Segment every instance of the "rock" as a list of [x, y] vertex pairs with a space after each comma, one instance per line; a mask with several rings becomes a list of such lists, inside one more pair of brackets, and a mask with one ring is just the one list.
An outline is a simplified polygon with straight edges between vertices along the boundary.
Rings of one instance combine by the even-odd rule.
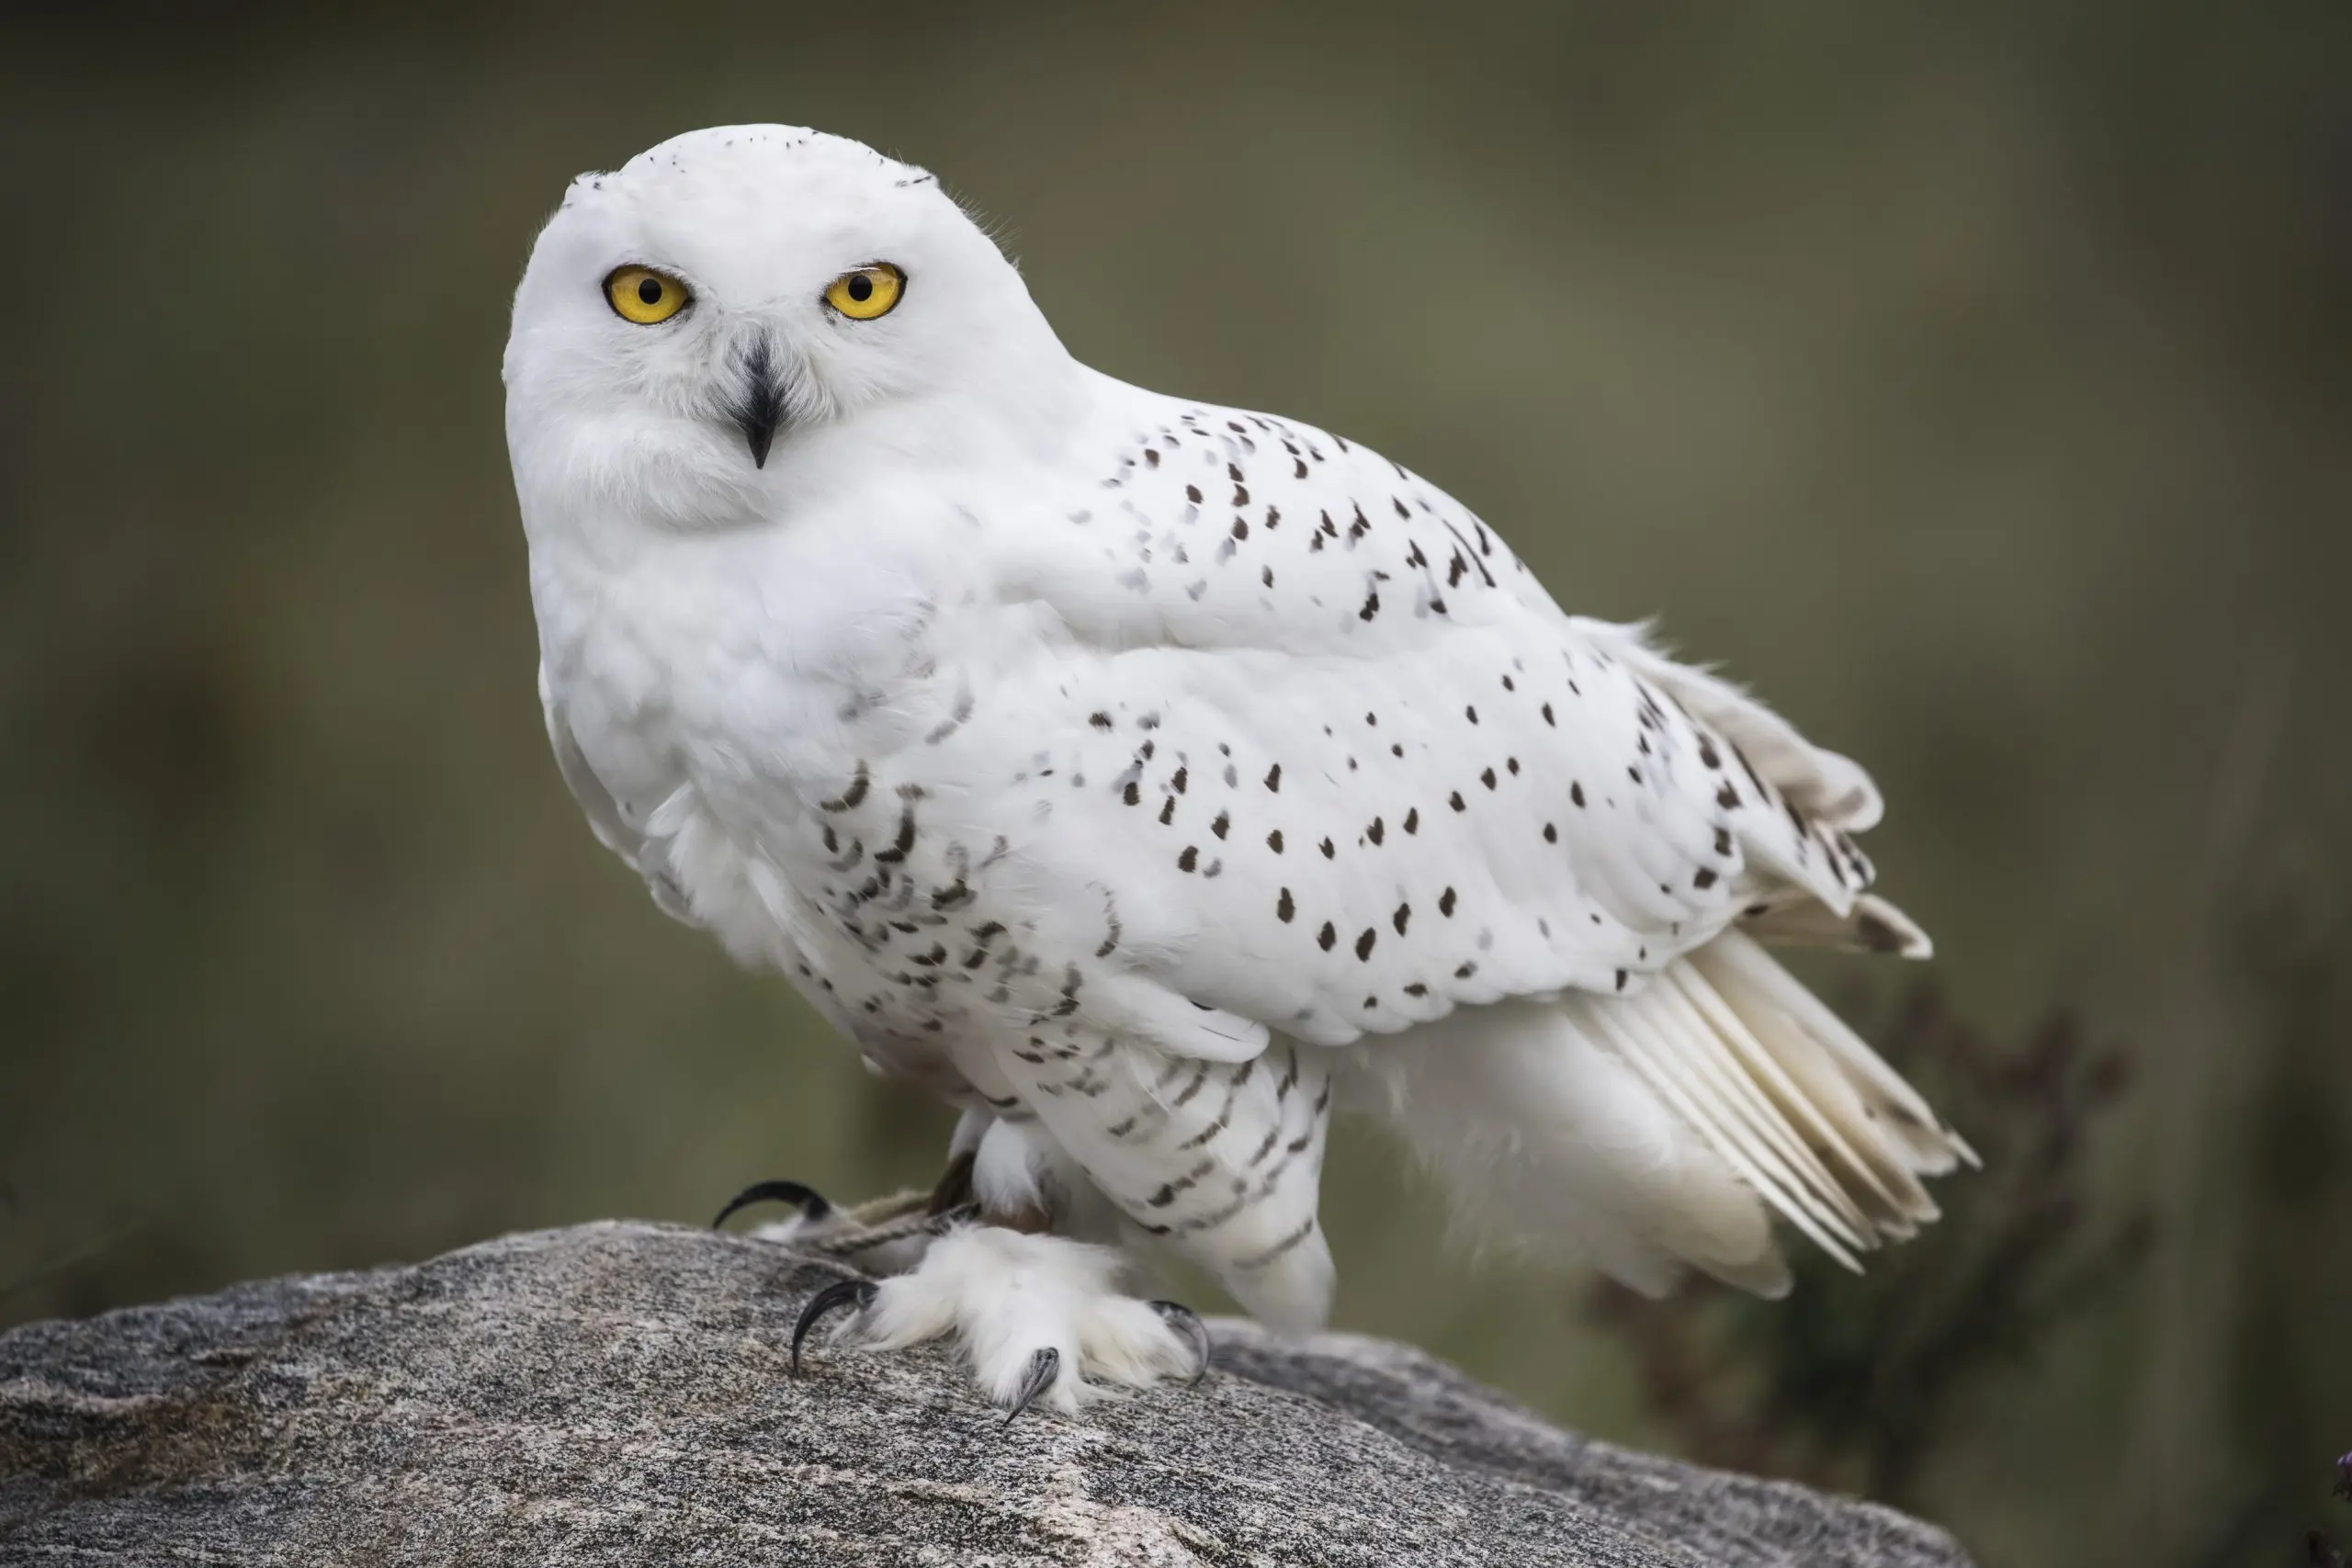
[[1247, 1564], [1955, 1564], [1967, 1559], [1943, 1533], [1882, 1508], [1630, 1453], [1558, 1431], [1428, 1357], [1392, 1344], [1337, 1334], [1288, 1345], [1239, 1322], [1216, 1322], [1217, 1371], [1199, 1386], [1093, 1405], [1079, 1421], [1035, 1411], [1007, 1427], [940, 1349], [882, 1357], [821, 1349], [800, 1382], [787, 1377], [786, 1345], [797, 1307], [833, 1270], [766, 1241], [648, 1224], [604, 1224], [502, 1238], [411, 1268], [280, 1280], [91, 1319], [32, 1324], [0, 1337], [0, 1562], [259, 1564], [634, 1563]]

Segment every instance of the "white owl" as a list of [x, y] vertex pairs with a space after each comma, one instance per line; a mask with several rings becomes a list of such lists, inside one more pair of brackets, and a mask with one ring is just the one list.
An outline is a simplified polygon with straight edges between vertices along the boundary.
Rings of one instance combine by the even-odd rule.
[[573, 186], [535, 244], [503, 360], [511, 458], [529, 547], [546, 718], [562, 772], [602, 841], [637, 868], [663, 908], [793, 982], [875, 1067], [963, 1108], [941, 1217], [896, 1227], [868, 1256], [899, 1272], [826, 1292], [802, 1321], [854, 1302], [855, 1337], [878, 1347], [958, 1335], [988, 1394], [1012, 1408], [1196, 1371], [1206, 1349], [1189, 1312], [1117, 1294], [1117, 1245], [1159, 1244], [1206, 1269], [1256, 1316], [1297, 1330], [1325, 1318], [1335, 1274], [1316, 1214], [1327, 1125], [1335, 1109], [1386, 1118], [1509, 1233], [1576, 1248], [1636, 1288], [1661, 1291], [1686, 1264], [1766, 1294], [1787, 1288], [1773, 1213], [1846, 1262], [1936, 1215], [1919, 1179], [1974, 1156], [1906, 1084], [1758, 946], [1767, 939], [1925, 954], [1925, 936], [1882, 900], [1850, 837], [1880, 816], [1870, 779], [1720, 680], [1668, 660], [1633, 628], [1565, 615], [1487, 525], [1432, 484], [1373, 451], [1303, 423], [1143, 391], [1075, 362], [997, 247], [922, 170], [798, 128], [741, 127], [688, 133]]

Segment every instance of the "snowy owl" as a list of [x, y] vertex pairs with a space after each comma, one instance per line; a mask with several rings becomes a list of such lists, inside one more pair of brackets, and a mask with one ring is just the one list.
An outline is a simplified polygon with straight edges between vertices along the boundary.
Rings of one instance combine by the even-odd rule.
[[1690, 1268], [1769, 1295], [1788, 1288], [1774, 1215], [1846, 1263], [1936, 1216], [1920, 1179], [1974, 1157], [1912, 1089], [1763, 951], [1773, 941], [1925, 955], [1925, 935], [1880, 898], [1851, 837], [1881, 815], [1870, 778], [1720, 679], [1669, 660], [1638, 628], [1566, 615], [1479, 516], [1392, 459], [1304, 423], [1141, 390], [1074, 361], [1001, 252], [926, 172], [825, 133], [766, 126], [697, 130], [573, 184], [535, 243], [503, 360], [508, 443], [529, 554], [545, 718], [561, 773], [603, 843], [636, 868], [662, 908], [792, 982], [876, 1071], [922, 1086], [964, 1112], [933, 1201], [842, 1212], [788, 1182], [752, 1190], [803, 1201], [796, 1234], [858, 1267], [808, 1304], [793, 1346], [830, 1310], [833, 1339], [887, 1348], [952, 1336], [989, 1398], [1014, 1410], [1199, 1372], [1208, 1346], [1188, 1309], [1123, 1293], [1129, 1252], [1163, 1248], [1201, 1268], [1261, 1321], [1300, 1332], [1325, 1320], [1336, 1277], [1317, 1210], [1328, 1125], [1340, 1109], [1385, 1119], [1505, 1235], [1578, 1253], [1645, 1292]]

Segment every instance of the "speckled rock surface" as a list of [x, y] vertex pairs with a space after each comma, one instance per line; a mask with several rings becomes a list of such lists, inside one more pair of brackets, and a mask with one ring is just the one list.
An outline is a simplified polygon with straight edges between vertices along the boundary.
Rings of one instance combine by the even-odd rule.
[[1091, 1407], [1079, 1421], [1035, 1412], [1005, 1427], [939, 1350], [888, 1357], [825, 1352], [799, 1382], [787, 1379], [785, 1346], [797, 1307], [831, 1271], [768, 1243], [656, 1224], [608, 1224], [505, 1237], [411, 1268], [280, 1280], [85, 1321], [33, 1324], [0, 1337], [0, 1562], [283, 1564], [1952, 1564], [1967, 1561], [1946, 1535], [1883, 1509], [1639, 1456], [1560, 1432], [1423, 1355], [1343, 1335], [1287, 1346], [1237, 1322], [1216, 1322], [1218, 1371], [1199, 1387]]

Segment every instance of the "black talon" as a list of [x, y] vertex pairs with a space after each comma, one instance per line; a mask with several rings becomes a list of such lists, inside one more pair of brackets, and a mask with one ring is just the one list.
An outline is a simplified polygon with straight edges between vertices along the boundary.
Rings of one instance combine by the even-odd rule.
[[814, 1222], [825, 1219], [833, 1212], [831, 1203], [813, 1190], [799, 1182], [787, 1179], [772, 1179], [753, 1183], [729, 1200], [711, 1224], [715, 1230], [741, 1209], [761, 1201], [782, 1201], [796, 1204], [808, 1221]]
[[1188, 1387], [1196, 1386], [1209, 1370], [1212, 1346], [1207, 1328], [1196, 1313], [1182, 1303], [1166, 1300], [1153, 1300], [1147, 1303], [1172, 1327], [1185, 1334], [1194, 1344], [1198, 1356], [1197, 1364], [1188, 1382]]
[[860, 1311], [870, 1305], [877, 1292], [876, 1285], [865, 1280], [844, 1279], [826, 1287], [811, 1298], [800, 1314], [790, 1342], [790, 1371], [793, 1377], [799, 1376], [802, 1342], [813, 1326], [828, 1313], [845, 1303], [854, 1302]]
[[1022, 1413], [1036, 1396], [1053, 1385], [1057, 1376], [1060, 1354], [1057, 1348], [1047, 1348], [1035, 1352], [1032, 1357], [1028, 1372], [1016, 1399], [1003, 1420], [1006, 1426]]

